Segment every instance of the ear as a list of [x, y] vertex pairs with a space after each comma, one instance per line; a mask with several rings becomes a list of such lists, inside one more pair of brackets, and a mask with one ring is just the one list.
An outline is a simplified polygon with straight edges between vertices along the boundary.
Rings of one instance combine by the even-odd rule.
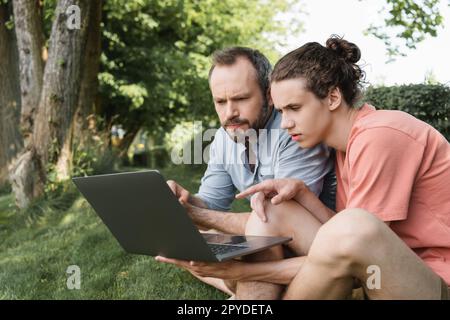
[[337, 87], [335, 87], [330, 90], [330, 91], [327, 98], [328, 106], [329, 110], [332, 111], [336, 110], [341, 104], [342, 100], [342, 95], [341, 90]]

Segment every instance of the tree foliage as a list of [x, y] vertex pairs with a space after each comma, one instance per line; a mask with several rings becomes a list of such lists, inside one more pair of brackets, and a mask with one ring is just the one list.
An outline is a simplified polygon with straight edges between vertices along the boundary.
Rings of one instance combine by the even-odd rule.
[[101, 71], [99, 75], [103, 107], [100, 114], [109, 119], [115, 117], [115, 121], [122, 124], [128, 130], [143, 126], [154, 132], [161, 132], [172, 127], [182, 119], [195, 119], [212, 117], [214, 112], [210, 98], [207, 80], [207, 74], [210, 64], [209, 57], [214, 50], [232, 45], [242, 45], [255, 47], [270, 55], [275, 56], [274, 44], [268, 41], [266, 35], [272, 33], [282, 34], [286, 30], [273, 20], [277, 13], [288, 10], [291, 5], [289, 0], [265, 1], [252, 0], [206, 1], [184, 0], [112, 0], [105, 3], [103, 19], [103, 49]]
[[389, 61], [393, 61], [396, 56], [406, 56], [404, 48], [412, 49], [416, 49], [416, 44], [421, 42], [428, 36], [436, 37], [439, 28], [443, 26], [444, 21], [439, 8], [443, 0], [386, 0], [386, 4], [378, 13], [385, 16], [383, 25], [371, 25], [365, 32], [373, 35], [383, 41], [386, 47], [389, 58]]

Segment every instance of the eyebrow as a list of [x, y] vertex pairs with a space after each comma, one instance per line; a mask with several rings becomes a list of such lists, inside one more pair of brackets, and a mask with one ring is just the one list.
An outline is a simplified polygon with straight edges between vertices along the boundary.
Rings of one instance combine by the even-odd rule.
[[275, 107], [279, 110], [287, 109], [290, 108], [295, 107], [299, 107], [302, 105], [298, 103], [290, 103], [286, 105], [281, 107]]
[[241, 93], [234, 95], [230, 97], [232, 100], [235, 99], [246, 98], [250, 96], [250, 93], [246, 93], [248, 92], [244, 93]]
[[[249, 92], [243, 92], [231, 96], [230, 99], [237, 99], [241, 98], [248, 97], [251, 95]], [[226, 98], [221, 96], [217, 96], [212, 98], [217, 101], [218, 100], [226, 100]]]

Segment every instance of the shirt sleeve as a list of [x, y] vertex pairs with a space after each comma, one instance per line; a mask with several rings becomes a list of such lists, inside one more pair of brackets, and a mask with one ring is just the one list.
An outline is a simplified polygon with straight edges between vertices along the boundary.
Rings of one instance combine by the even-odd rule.
[[369, 211], [384, 221], [397, 221], [407, 219], [409, 204], [417, 174], [423, 157], [424, 147], [405, 133], [391, 128], [371, 128], [361, 132], [353, 139], [348, 149], [349, 165], [349, 189], [346, 208], [359, 208]]
[[212, 144], [210, 145], [208, 166], [201, 180], [201, 184], [198, 192], [196, 196], [203, 200], [210, 209], [222, 211], [229, 211], [234, 200], [236, 189], [230, 175], [225, 169], [223, 155], [218, 149], [217, 139], [221, 139], [221, 136], [217, 134]]

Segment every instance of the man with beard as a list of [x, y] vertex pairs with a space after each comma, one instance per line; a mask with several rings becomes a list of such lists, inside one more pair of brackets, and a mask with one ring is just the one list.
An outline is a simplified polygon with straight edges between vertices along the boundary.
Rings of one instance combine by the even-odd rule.
[[[333, 164], [328, 147], [321, 145], [308, 149], [299, 148], [286, 131], [280, 129], [281, 116], [274, 109], [269, 90], [270, 61], [257, 50], [240, 47], [233, 47], [214, 52], [212, 65], [209, 74], [209, 83], [216, 111], [222, 127], [218, 130], [210, 147], [210, 158], [198, 192], [195, 196], [171, 179], [167, 182], [174, 193], [185, 207], [196, 225], [203, 230], [214, 229], [220, 232], [231, 234], [247, 234], [267, 236], [271, 235], [269, 230], [246, 230], [247, 221], [258, 209], [251, 213], [233, 213], [229, 211], [237, 190], [241, 191], [266, 179], [283, 178], [289, 177], [301, 180], [329, 207], [334, 209], [335, 181]], [[220, 279], [198, 277], [203, 281], [231, 295], [230, 284]], [[258, 192], [250, 200], [254, 210], [253, 204], [260, 204], [265, 195]], [[254, 261], [265, 260], [264, 251], [245, 258]]]

